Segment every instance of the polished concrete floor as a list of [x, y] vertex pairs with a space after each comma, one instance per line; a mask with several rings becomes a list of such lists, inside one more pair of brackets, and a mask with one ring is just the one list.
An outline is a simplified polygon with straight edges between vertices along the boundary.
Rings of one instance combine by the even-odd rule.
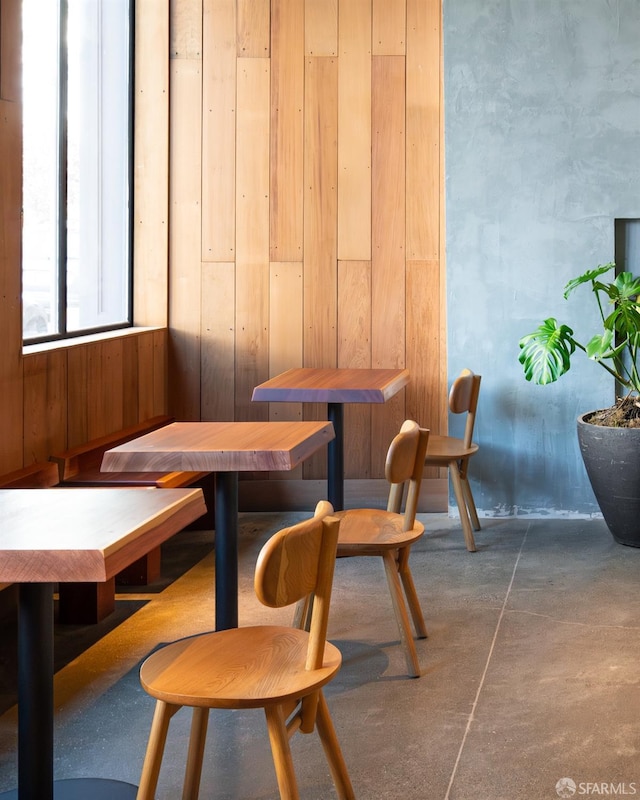
[[[407, 679], [381, 563], [374, 559], [345, 559], [337, 562], [329, 637], [343, 652], [343, 668], [326, 693], [358, 800], [548, 800], [569, 796], [640, 795], [640, 551], [615, 544], [600, 520], [485, 519], [477, 537], [478, 553], [467, 553], [457, 522], [440, 515], [420, 515], [428, 531], [412, 552], [413, 571], [430, 635], [417, 643], [424, 674], [418, 679]], [[211, 627], [213, 618], [212, 568], [211, 533], [186, 532], [173, 540], [173, 553], [192, 550], [198, 557], [189, 571], [155, 590], [120, 596], [121, 620], [56, 674], [56, 776], [63, 778], [92, 775], [137, 783], [154, 704], [140, 688], [137, 673], [140, 662], [156, 645]], [[278, 797], [262, 712], [214, 712], [210, 723], [201, 798], [260, 800]], [[253, 595], [251, 578], [257, 552], [270, 533], [305, 514], [242, 514], [240, 624], [288, 619], [290, 614], [262, 608]], [[328, 800], [335, 795], [320, 745], [314, 736], [297, 736], [291, 740], [302, 800]], [[179, 799], [189, 718], [183, 710], [173, 719], [158, 795], [161, 800]], [[0, 716], [0, 791], [15, 786], [15, 706]], [[76, 638], [86, 646], [92, 634], [80, 629], [57, 634], [62, 651]]]

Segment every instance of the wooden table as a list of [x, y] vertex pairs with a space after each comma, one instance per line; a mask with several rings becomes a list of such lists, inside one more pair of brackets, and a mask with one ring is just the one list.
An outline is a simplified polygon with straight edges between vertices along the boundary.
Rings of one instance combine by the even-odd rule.
[[263, 471], [290, 470], [334, 438], [333, 426], [327, 422], [176, 422], [107, 451], [103, 458], [102, 467], [103, 471], [172, 471], [189, 470], [213, 472], [215, 481], [215, 626], [217, 631], [238, 626], [238, 472], [243, 471]]
[[[125, 567], [202, 515], [206, 509], [201, 489], [48, 488], [0, 490], [0, 581], [19, 584], [18, 681], [18, 789], [0, 794], [6, 800], [52, 800], [54, 796], [53, 762], [53, 591], [55, 582], [105, 581]], [[120, 781], [89, 779], [55, 781], [55, 800], [128, 800], [136, 797], [136, 787]]]
[[409, 370], [403, 369], [293, 368], [255, 387], [252, 396], [252, 401], [328, 403], [328, 418], [333, 424], [336, 438], [328, 445], [328, 498], [335, 510], [342, 510], [344, 506], [344, 450], [343, 407], [344, 403], [385, 403], [409, 382]]

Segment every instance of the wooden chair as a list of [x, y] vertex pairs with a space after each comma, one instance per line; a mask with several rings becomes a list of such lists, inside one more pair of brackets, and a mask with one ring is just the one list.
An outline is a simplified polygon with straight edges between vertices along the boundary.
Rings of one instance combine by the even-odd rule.
[[[428, 635], [409, 564], [410, 547], [424, 534], [424, 526], [415, 519], [416, 515], [429, 431], [421, 428], [413, 420], [406, 420], [390, 444], [386, 458], [385, 475], [390, 485], [387, 509], [348, 509], [334, 514], [340, 521], [340, 528], [337, 557], [366, 556], [379, 556], [383, 559], [388, 584], [404, 651], [409, 675], [419, 678], [420, 668], [407, 610], [408, 605], [418, 639]], [[405, 487], [407, 489], [404, 513], [401, 512]]]
[[481, 530], [476, 508], [468, 479], [468, 465], [470, 458], [480, 449], [472, 441], [481, 377], [465, 368], [454, 381], [449, 394], [449, 408], [452, 414], [467, 414], [465, 430], [463, 438], [432, 434], [429, 439], [425, 462], [425, 466], [436, 467], [448, 467], [457, 503], [467, 549], [473, 553], [476, 549], [472, 526], [475, 531]]
[[321, 688], [335, 676], [341, 665], [341, 651], [325, 641], [339, 525], [328, 502], [322, 501], [316, 508], [314, 517], [277, 532], [262, 548], [256, 567], [255, 590], [260, 601], [267, 606], [277, 608], [293, 604], [312, 593], [315, 597], [310, 632], [290, 627], [272, 626], [244, 627], [197, 635], [166, 646], [147, 658], [140, 670], [142, 688], [157, 700], [137, 800], [152, 800], [157, 783], [170, 719], [182, 706], [192, 706], [193, 716], [182, 800], [198, 798], [209, 708], [264, 708], [281, 799], [295, 800], [299, 797], [288, 738], [296, 731], [310, 733], [317, 728], [340, 799], [350, 800], [354, 794], [325, 699]]

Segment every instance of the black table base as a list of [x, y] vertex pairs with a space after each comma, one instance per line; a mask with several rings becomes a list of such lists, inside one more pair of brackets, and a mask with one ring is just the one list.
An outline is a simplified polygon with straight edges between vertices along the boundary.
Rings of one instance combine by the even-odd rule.
[[[53, 800], [135, 800], [137, 792], [137, 787], [123, 782], [104, 779], [86, 778], [88, 779], [72, 779], [56, 781], [53, 785]], [[17, 789], [0, 794], [1, 800], [16, 800], [20, 797]]]
[[53, 651], [53, 583], [22, 583], [19, 592], [18, 637], [18, 789], [0, 794], [2, 800], [86, 800], [136, 800], [137, 786], [119, 781], [91, 778], [53, 781], [53, 674], [54, 670]]
[[215, 544], [214, 548], [215, 566], [215, 627], [217, 631], [238, 627], [238, 472], [217, 472], [215, 476]]
[[344, 509], [344, 461], [343, 422], [344, 406], [340, 403], [328, 403], [327, 408], [329, 421], [333, 424], [335, 436], [328, 444], [328, 499], [336, 512]]

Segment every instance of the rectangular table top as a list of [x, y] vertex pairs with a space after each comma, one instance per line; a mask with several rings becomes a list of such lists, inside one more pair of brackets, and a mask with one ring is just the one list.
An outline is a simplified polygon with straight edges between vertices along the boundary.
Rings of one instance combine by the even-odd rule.
[[131, 563], [205, 513], [206, 509], [202, 489], [110, 488], [0, 489], [0, 582], [60, 582], [105, 581]]
[[266, 421], [261, 422], [176, 422], [107, 451], [102, 460], [102, 471], [193, 470], [214, 472], [219, 471], [252, 471], [291, 470], [336, 436], [331, 422], [282, 422]]
[[409, 371], [404, 369], [328, 368], [293, 368], [253, 388], [252, 401], [309, 402], [348, 403], [384, 403], [409, 382]]

